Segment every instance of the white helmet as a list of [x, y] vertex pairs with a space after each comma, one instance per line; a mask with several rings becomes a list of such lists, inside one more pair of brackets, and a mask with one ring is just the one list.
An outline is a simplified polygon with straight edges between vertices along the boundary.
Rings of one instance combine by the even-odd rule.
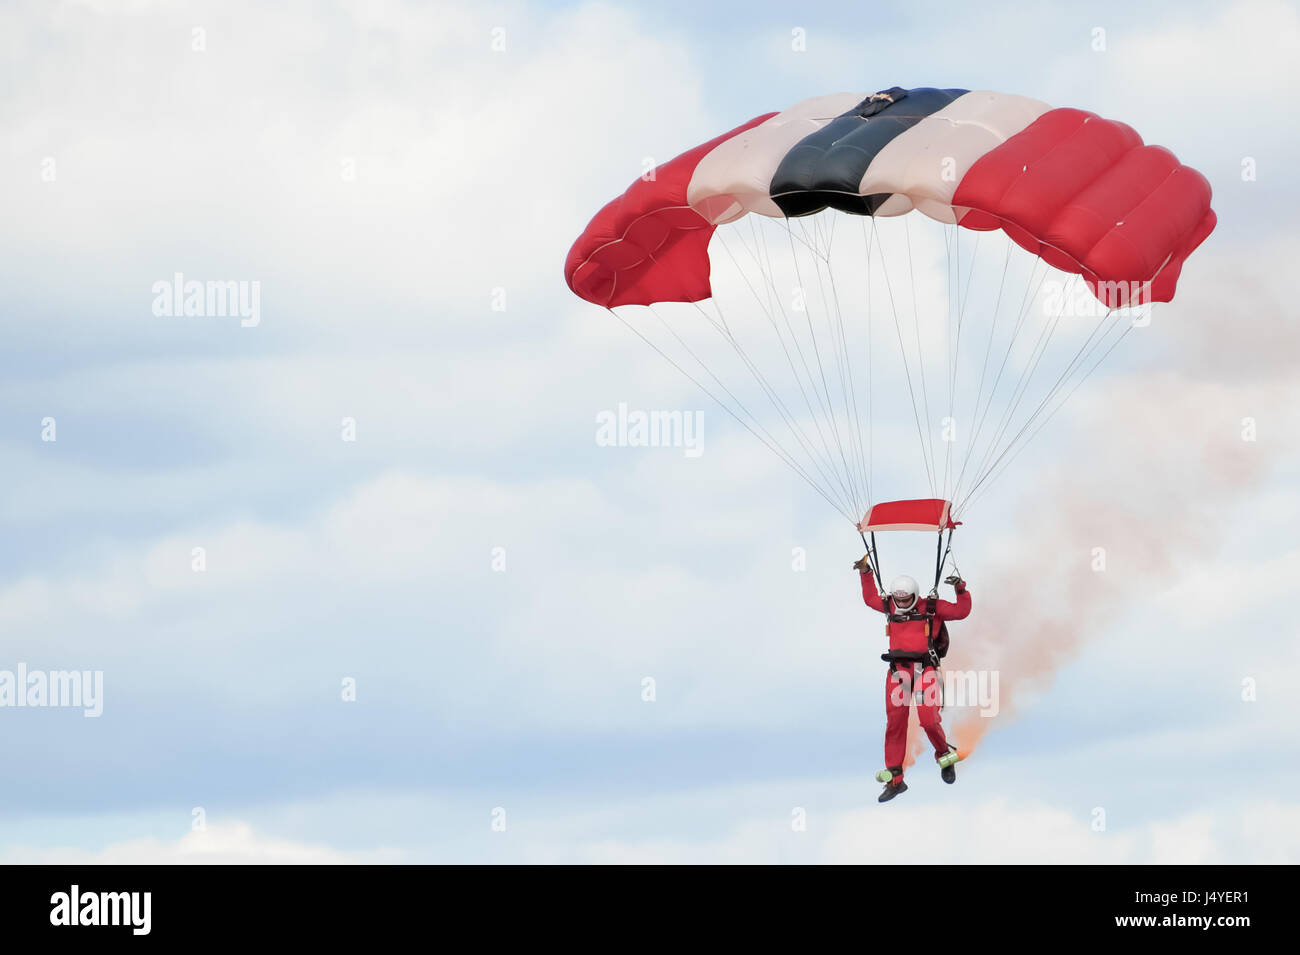
[[906, 575], [902, 575], [895, 578], [891, 584], [890, 593], [896, 610], [909, 611], [914, 607], [919, 593], [918, 585], [915, 579]]

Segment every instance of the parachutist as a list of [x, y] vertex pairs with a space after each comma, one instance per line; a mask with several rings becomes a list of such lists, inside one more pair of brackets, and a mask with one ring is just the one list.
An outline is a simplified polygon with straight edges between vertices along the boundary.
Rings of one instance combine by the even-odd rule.
[[[931, 742], [945, 782], [955, 782], [956, 750], [949, 744], [941, 722], [942, 699], [939, 666], [950, 645], [946, 622], [967, 618], [973, 602], [964, 580], [956, 572], [945, 579], [958, 594], [955, 603], [938, 599], [937, 588], [945, 556], [942, 546], [944, 531], [949, 531], [948, 543], [957, 524], [951, 519], [949, 502], [940, 500], [890, 502], [875, 505], [862, 524], [870, 532], [881, 530], [937, 530], [940, 548], [936, 555], [934, 587], [929, 596], [921, 599], [918, 582], [907, 574], [894, 578], [887, 593], [877, 590], [876, 562], [865, 557], [853, 564], [860, 574], [862, 599], [871, 608], [886, 615], [889, 650], [881, 656], [889, 665], [886, 684], [885, 764], [890, 768], [877, 776], [891, 785], [902, 784], [909, 710], [919, 669], [922, 694], [916, 705], [919, 722]], [[881, 802], [898, 794], [887, 789]]]
[[[940, 717], [939, 666], [949, 644], [946, 622], [967, 617], [972, 599], [954, 560], [947, 581], [957, 591], [955, 603], [939, 599], [940, 578], [951, 552], [955, 519], [999, 482], [1002, 473], [1127, 333], [1126, 328], [1093, 360], [1092, 356], [1122, 325], [1134, 326], [1123, 310], [1173, 300], [1186, 260], [1217, 226], [1209, 180], [1164, 148], [1146, 144], [1132, 126], [1086, 111], [986, 89], [898, 87], [833, 93], [760, 114], [656, 166], [598, 210], [568, 251], [563, 276], [574, 294], [608, 312], [725, 411], [858, 531], [869, 553], [854, 563], [867, 605], [888, 616], [886, 763], [895, 769], [881, 802], [901, 793], [909, 708], [918, 671], [924, 692], [917, 713], [949, 783], [956, 777]], [[1051, 273], [1080, 279], [1102, 319], [1055, 380], [1033, 389], [1043, 397], [1011, 426], [1043, 353], [1040, 348], [999, 412], [1004, 424], [982, 431], [1002, 377], [1000, 370], [984, 401], [983, 374], [973, 407], [978, 426], [939, 462], [921, 416], [930, 417], [925, 363], [946, 357], [951, 421], [957, 371], [980, 360], [958, 354], [970, 282], [995, 293], [984, 363], [995, 340], [1011, 355], [1025, 321], [1006, 332], [996, 318], [1015, 247], [1027, 303]], [[874, 393], [901, 411], [908, 397], [934, 499], [871, 503]], [[909, 224], [934, 221], [957, 267], [945, 300], [962, 303], [952, 346], [922, 349], [921, 338], [952, 319], [940, 294], [933, 309], [919, 309]], [[922, 596], [915, 579], [901, 577], [887, 593], [875, 534], [888, 531], [925, 531], [937, 534], [933, 584]], [[861, 217], [862, 250], [839, 253], [866, 282], [864, 309], [844, 309], [831, 272], [834, 226], [844, 215]], [[883, 385], [874, 388], [871, 274], [879, 264], [899, 344], [899, 358], [885, 367]], [[714, 354], [738, 359], [760, 385], [791, 433], [788, 445], [771, 419], [753, 414], [711, 365]], [[998, 281], [962, 272], [962, 235], [1005, 234], [1007, 255]], [[748, 325], [743, 286], [774, 326], [783, 357], [764, 369], [740, 332]], [[909, 356], [886, 260], [898, 261], [905, 250], [917, 354]], [[790, 278], [808, 330], [772, 321], [779, 288]], [[747, 233], [753, 243], [748, 264], [727, 246]], [[759, 222], [768, 222], [790, 251], [769, 249]], [[807, 433], [786, 404], [801, 398], [813, 430]], [[1070, 302], [1070, 286], [1053, 278], [1061, 300], [1057, 320]], [[818, 277], [818, 294], [805, 287], [805, 260]], [[865, 428], [858, 411], [859, 384], [867, 384]], [[677, 325], [655, 309], [672, 306], [687, 320]], [[636, 318], [646, 307], [668, 337]], [[689, 326], [719, 350], [683, 336]], [[807, 364], [805, 346], [816, 356], [816, 372]], [[821, 355], [836, 356], [827, 373]], [[745, 303], [733, 312], [730, 295]]]

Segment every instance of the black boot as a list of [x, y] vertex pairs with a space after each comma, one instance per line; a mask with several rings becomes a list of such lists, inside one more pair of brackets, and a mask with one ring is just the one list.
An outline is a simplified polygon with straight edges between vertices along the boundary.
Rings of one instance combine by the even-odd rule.
[[878, 798], [878, 802], [884, 803], [892, 799], [896, 796], [906, 791], [908, 787], [901, 778], [885, 784], [883, 791]]
[[[941, 777], [946, 784], [953, 784], [956, 780], [956, 769], [955, 771], [956, 760], [946, 763], [941, 763]], [[956, 753], [956, 749], [950, 745], [949, 755]]]

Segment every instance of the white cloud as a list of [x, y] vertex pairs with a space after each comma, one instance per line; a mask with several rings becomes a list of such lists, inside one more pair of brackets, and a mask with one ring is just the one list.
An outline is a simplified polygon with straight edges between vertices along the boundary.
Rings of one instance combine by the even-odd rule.
[[[14, 438], [3, 450], [5, 528], [26, 535], [0, 589], [0, 617], [11, 653], [117, 665], [108, 703], [184, 736], [284, 744], [269, 708], [308, 722], [342, 673], [367, 665], [396, 742], [465, 730], [510, 748], [522, 737], [580, 749], [594, 735], [664, 739], [705, 763], [710, 733], [773, 737], [814, 727], [877, 758], [880, 621], [863, 612], [848, 568], [857, 540], [768, 455], [609, 317], [570, 299], [559, 280], [563, 253], [589, 215], [635, 177], [646, 154], [662, 160], [758, 110], [820, 92], [762, 74], [741, 85], [718, 57], [748, 57], [759, 41], [786, 61], [789, 25], [769, 23], [699, 57], [655, 17], [596, 4], [568, 10], [377, 3], [174, 10], [166, 4], [9, 7], [0, 17], [0, 43], [24, 84], [6, 93], [3, 171], [14, 184], [6, 283], [49, 320], [18, 322], [0, 400], [16, 422], [59, 416], [59, 445]], [[1168, 673], [1218, 687], [1185, 735], [1132, 732], [1086, 764], [1139, 766], [1127, 784], [1144, 795], [1205, 774], [1206, 765], [1287, 723], [1271, 685], [1254, 711], [1235, 710], [1238, 659], [1222, 662], [1231, 589], [1246, 588], [1264, 604], [1285, 594], [1295, 556], [1274, 543], [1217, 557], [1191, 547], [1173, 557], [1148, 545], [1165, 506], [1149, 483], [1157, 473], [1182, 511], [1218, 519], [1225, 443], [1206, 437], [1251, 413], [1261, 417], [1261, 458], [1277, 461], [1294, 429], [1293, 324], [1282, 322], [1295, 246], [1271, 235], [1238, 249], [1225, 229], [1188, 262], [1177, 313], [1204, 325], [1153, 327], [1146, 356], [1168, 348], [1179, 373], [1114, 376], [1097, 402], [1082, 392], [1048, 437], [1084, 434], [1097, 454], [1067, 450], [1059, 465], [1108, 508], [1137, 516], [1115, 557], [1155, 592], [1094, 620], [1078, 666], [1100, 668], [1108, 693], [1129, 685], [1114, 655], [1150, 632], [1129, 611], [1159, 617], [1183, 650]], [[843, 779], [805, 837], [788, 833], [788, 797], [766, 812], [732, 812], [709, 832], [646, 822], [643, 813], [699, 810], [680, 775], [651, 778], [638, 806], [564, 792], [574, 812], [542, 814], [541, 835], [502, 844], [535, 861], [862, 861], [902, 822], [943, 860], [1295, 861], [1296, 809], [1284, 803], [1184, 808], [1100, 834], [1032, 773], [1005, 802], [969, 793], [943, 811], [958, 839], [928, 830], [933, 803], [845, 809]], [[1056, 81], [1018, 62], [1019, 93], [1052, 84], [1191, 153], [1213, 139], [1240, 152], [1252, 127], [1275, 146], [1295, 87], [1295, 10], [1262, 1], [1115, 37], [1115, 54], [1099, 60], [1055, 37], [1024, 54], [1060, 65]], [[1044, 462], [961, 532], [962, 564], [981, 596], [1035, 592], [1042, 612], [1013, 619], [1025, 631], [1043, 624], [1083, 552], [1039, 558], [1060, 485]], [[240, 823], [194, 834], [64, 851], [57, 817], [7, 861], [393, 861], [395, 855], [331, 850], [333, 820], [320, 816], [314, 837], [284, 839]], [[248, 333], [152, 320], [148, 282], [172, 272], [263, 279], [265, 325]], [[692, 462], [672, 451], [594, 448], [594, 413], [618, 401], [705, 409], [706, 455]], [[799, 73], [880, 86], [924, 62], [910, 43], [865, 66], [860, 43], [819, 34]], [[87, 731], [33, 718], [23, 744], [51, 754], [86, 743]], [[1283, 524], [1295, 495], [1260, 469], [1250, 485], [1260, 512]], [[567, 766], [518, 769], [513, 795], [572, 784]], [[440, 781], [455, 789], [500, 771], [495, 751]], [[1110, 526], [1083, 512], [1063, 521], [1073, 545]], [[879, 449], [913, 441], [908, 420], [881, 425]], [[780, 756], [755, 756], [746, 773], [792, 773]], [[1155, 765], [1156, 743], [1198, 756], [1180, 766]], [[146, 728], [106, 723], [105, 738], [132, 746]], [[1080, 751], [1105, 744], [1110, 724], [1077, 731]], [[1166, 686], [1139, 712], [1173, 720]], [[303, 772], [294, 784], [331, 792], [340, 779]], [[1134, 665], [1161, 665], [1163, 647], [1131, 649]], [[208, 53], [189, 50], [195, 19], [208, 25]], [[953, 46], [981, 65], [989, 57], [963, 33]], [[970, 69], [938, 45], [930, 68]], [[343, 415], [360, 422], [355, 446], [337, 438]], [[659, 703], [639, 702], [642, 676], [657, 678]], [[793, 545], [808, 548], [808, 573], [788, 569]], [[491, 547], [507, 547], [509, 571], [492, 574]], [[1061, 721], [1060, 697], [1026, 714]], [[1106, 716], [1088, 695], [1070, 719]], [[56, 183], [37, 181], [44, 156], [58, 161]], [[508, 290], [507, 312], [487, 310], [495, 285]], [[193, 546], [208, 549], [208, 572], [190, 571]], [[507, 52], [488, 49], [492, 26], [505, 26]], [[709, 809], [751, 795], [730, 791], [703, 799]], [[1001, 770], [1025, 738], [989, 758]], [[356, 158], [357, 181], [342, 181], [340, 161]], [[1187, 50], [1217, 54], [1188, 71]], [[359, 743], [328, 739], [351, 759]]]
[[[883, 808], [873, 800], [860, 808], [808, 805], [788, 786], [716, 791], [661, 800], [652, 807], [635, 804], [622, 806], [616, 816], [625, 821], [646, 811], [646, 827], [659, 831], [690, 828], [691, 837], [660, 836], [635, 839], [602, 832], [608, 821], [589, 809], [579, 818], [537, 820], [526, 833], [508, 835], [510, 858], [605, 864], [887, 864], [923, 858], [934, 865], [1041, 864], [1175, 864], [1240, 863], [1254, 861], [1293, 862], [1300, 857], [1300, 809], [1262, 800], [1209, 811], [1176, 812], [1159, 821], [1126, 825], [1116, 812], [1097, 814], [1091, 808], [1069, 810], [1026, 796], [947, 799], [939, 806], [911, 791]], [[669, 812], [682, 822], [674, 828], [658, 815]], [[807, 825], [802, 832], [791, 828], [797, 812]], [[949, 887], [955, 899], [961, 896], [961, 877]], [[824, 784], [844, 792], [846, 779]]]
[[394, 849], [343, 851], [326, 846], [296, 842], [258, 832], [246, 823], [234, 822], [187, 833], [172, 842], [149, 837], [110, 844], [98, 850], [72, 848], [11, 846], [0, 852], [0, 859], [10, 865], [256, 865], [395, 864], [403, 861], [402, 853]]

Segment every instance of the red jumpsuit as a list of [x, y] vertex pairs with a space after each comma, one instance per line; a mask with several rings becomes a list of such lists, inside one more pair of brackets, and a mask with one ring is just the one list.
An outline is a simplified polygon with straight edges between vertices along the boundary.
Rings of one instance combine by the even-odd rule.
[[[906, 747], [908, 710], [913, 694], [914, 665], [900, 663], [890, 669], [886, 678], [886, 712], [887, 720], [884, 746], [886, 767], [894, 771], [896, 779], [901, 779]], [[917, 704], [919, 721], [934, 748], [936, 758], [948, 752], [949, 748], [941, 723], [937, 669], [927, 663], [922, 666], [921, 685], [924, 700]], [[891, 650], [926, 651], [928, 647], [924, 620], [889, 623], [889, 646]], [[941, 621], [965, 619], [970, 612], [972, 604], [970, 592], [963, 587], [956, 603], [938, 600], [933, 625], [936, 637]], [[864, 603], [878, 612], [888, 613], [876, 588], [873, 576], [869, 573], [862, 573], [861, 580]], [[924, 598], [918, 598], [920, 609], [924, 609]]]

